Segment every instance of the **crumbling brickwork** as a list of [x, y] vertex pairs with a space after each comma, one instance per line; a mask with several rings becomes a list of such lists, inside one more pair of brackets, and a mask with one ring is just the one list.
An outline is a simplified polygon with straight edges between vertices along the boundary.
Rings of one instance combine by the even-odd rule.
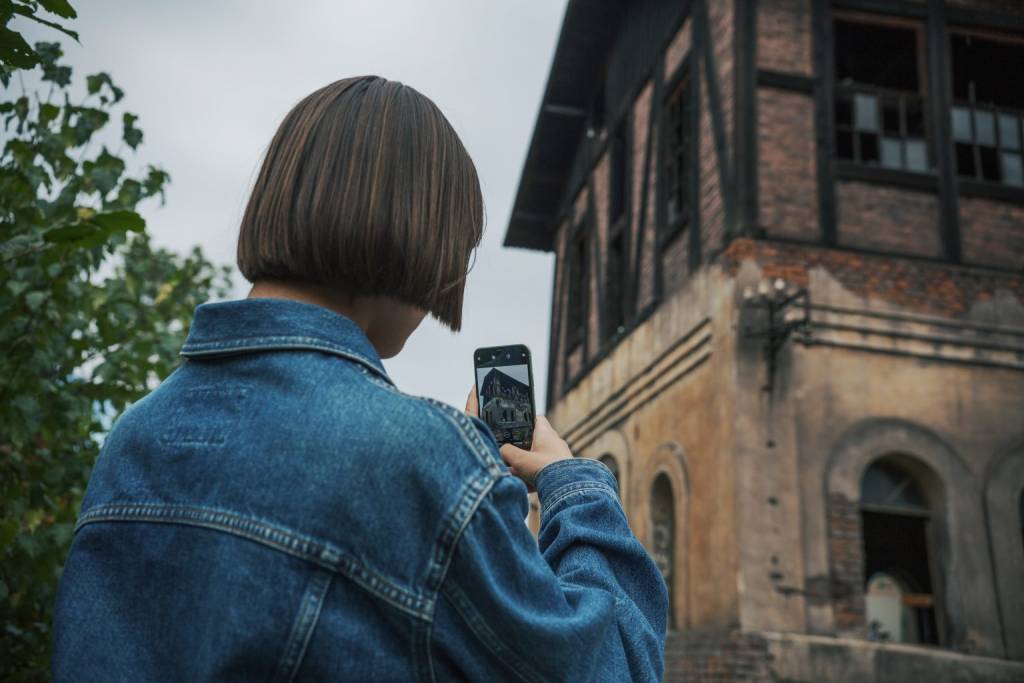
[[756, 634], [743, 633], [735, 629], [727, 631], [709, 631], [691, 630], [670, 632], [666, 644], [666, 682], [708, 683], [726, 681], [739, 683], [769, 680], [769, 657], [767, 644], [763, 637]]

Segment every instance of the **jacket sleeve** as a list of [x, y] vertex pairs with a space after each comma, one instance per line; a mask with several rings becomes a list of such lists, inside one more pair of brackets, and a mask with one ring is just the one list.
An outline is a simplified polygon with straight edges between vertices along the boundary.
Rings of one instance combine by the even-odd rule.
[[433, 652], [439, 678], [457, 677], [477, 680], [573, 681], [578, 680], [661, 681], [664, 665], [663, 653], [668, 605], [667, 587], [653, 561], [631, 531], [618, 499], [615, 478], [601, 462], [583, 458], [559, 461], [542, 469], [535, 484], [541, 503], [540, 535], [536, 541], [524, 522], [528, 507], [525, 485], [511, 474], [499, 477], [468, 523], [456, 547], [437, 602], [433, 635]]

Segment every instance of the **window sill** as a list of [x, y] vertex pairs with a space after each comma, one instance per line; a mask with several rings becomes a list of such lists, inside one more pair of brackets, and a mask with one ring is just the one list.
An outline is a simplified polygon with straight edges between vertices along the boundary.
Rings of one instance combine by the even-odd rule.
[[985, 198], [1024, 205], [1024, 187], [987, 182], [964, 178], [957, 178], [960, 195], [964, 196]]
[[837, 179], [846, 180], [857, 180], [875, 184], [887, 185], [934, 192], [938, 192], [938, 176], [933, 172], [916, 172], [871, 165], [865, 165], [841, 159], [835, 159], [834, 164]]

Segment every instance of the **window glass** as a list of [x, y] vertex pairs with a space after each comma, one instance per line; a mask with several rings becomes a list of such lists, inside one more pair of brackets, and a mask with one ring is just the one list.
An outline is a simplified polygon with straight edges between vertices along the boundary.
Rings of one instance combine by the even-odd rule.
[[978, 144], [993, 146], [995, 145], [995, 137], [994, 118], [992, 112], [979, 110], [975, 112], [975, 133]]
[[[651, 491], [651, 554], [663, 577], [669, 590], [671, 607], [674, 569], [675, 515], [674, 498], [671, 485], [667, 475], [661, 473], [654, 481]], [[670, 618], [674, 627], [673, 611], [670, 606]]]
[[1020, 149], [1021, 144], [1019, 128], [1020, 121], [1020, 117], [1014, 116], [1007, 114], [1000, 114], [998, 118], [999, 122], [999, 135], [1001, 146], [1005, 149]]
[[967, 108], [961, 107], [954, 107], [952, 111], [953, 136], [956, 141], [972, 142], [972, 138], [970, 118], [970, 112]]
[[857, 93], [854, 97], [855, 127], [858, 131], [878, 131], [878, 99], [876, 96]]
[[1024, 168], [1022, 168], [1022, 156], [1016, 153], [1002, 152], [1002, 179], [1004, 183], [1011, 185], [1020, 186], [1024, 185]]
[[923, 496], [915, 480], [906, 471], [886, 461], [880, 461], [869, 467], [863, 478], [861, 488], [861, 504], [876, 505], [892, 508], [903, 508], [915, 511], [926, 511], [927, 507]]

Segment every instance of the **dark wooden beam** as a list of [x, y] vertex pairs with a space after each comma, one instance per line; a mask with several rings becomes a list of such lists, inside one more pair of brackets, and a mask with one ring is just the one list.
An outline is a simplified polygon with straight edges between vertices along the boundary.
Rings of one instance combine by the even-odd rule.
[[585, 301], [583, 312], [584, 325], [583, 342], [583, 356], [584, 364], [589, 357], [592, 345], [594, 341], [591, 337], [591, 326], [590, 322], [592, 299], [592, 283], [597, 290], [597, 335], [599, 344], [604, 323], [603, 314], [603, 279], [600, 275], [600, 248], [597, 225], [597, 214], [593, 173], [588, 176], [587, 186], [588, 191], [585, 228], [586, 232], [586, 263], [584, 283]]
[[932, 142], [938, 174], [938, 195], [940, 210], [940, 222], [944, 255], [951, 261], [957, 263], [961, 261], [961, 247], [957, 179], [951, 134], [950, 116], [952, 101], [951, 71], [948, 28], [943, 0], [928, 0], [927, 43], [929, 113]]
[[716, 250], [724, 247], [736, 232], [736, 217], [732, 162], [726, 130], [720, 83], [716, 62], [707, 5], [709, 0], [702, 0], [694, 4], [695, 33], [703, 33], [701, 57], [704, 67], [714, 141], [714, 147], [718, 164], [719, 186], [722, 199], [725, 228], [722, 244], [713, 245]]
[[834, 146], [834, 40], [830, 4], [829, 0], [813, 0], [812, 10], [815, 113], [816, 154], [817, 176], [817, 191], [822, 242], [828, 245], [834, 245], [838, 242], [835, 180], [833, 170]]
[[543, 105], [543, 112], [558, 115], [579, 118], [585, 118], [588, 112], [583, 108], [573, 106], [550, 103]]
[[809, 94], [813, 94], [815, 87], [815, 78], [803, 74], [784, 72], [760, 68], [757, 72], [757, 85], [776, 89]]
[[872, 13], [924, 18], [927, 14], [927, 9], [924, 4], [910, 0], [833, 0], [832, 5], [837, 9], [846, 9]]
[[[563, 308], [561, 304], [561, 289], [566, 278], [566, 271], [564, 260], [568, 254], [568, 250], [560, 250], [560, 246], [556, 227], [556, 238], [554, 242], [554, 255], [551, 306], [549, 314], [549, 345], [548, 372], [545, 396], [545, 414], [550, 411], [554, 404], [556, 359], [560, 351], [559, 346], [561, 323], [563, 316]], [[560, 269], [560, 258], [563, 259], [563, 264]]]
[[[633, 263], [628, 295], [630, 304], [630, 320], [634, 318], [639, 309], [638, 300], [642, 270], [642, 258], [647, 230], [648, 205], [647, 196], [651, 186], [650, 177], [650, 170], [652, 158], [660, 147], [660, 138], [658, 148], [654, 148], [654, 136], [661, 128], [655, 123], [659, 120], [662, 107], [664, 80], [664, 59], [659, 59], [654, 70], [651, 100], [651, 105], [648, 112], [647, 131], [643, 161], [644, 165], [641, 185], [640, 210], [636, 239], [636, 247], [632, 259]], [[654, 239], [655, 263], [661, 260], [657, 251], [658, 239]], [[655, 188], [655, 206], [654, 211], [656, 216], [659, 199]], [[660, 168], [656, 164], [655, 185], [660, 174]], [[655, 231], [660, 227], [656, 218], [652, 218]]]
[[734, 144], [736, 159], [736, 196], [739, 223], [738, 234], [752, 234], [758, 226], [758, 175], [757, 122], [757, 92], [756, 88], [757, 66], [757, 8], [754, 0], [735, 0], [736, 28], [734, 42], [734, 86], [735, 90], [734, 105]]
[[966, 27], [985, 28], [995, 29], [1010, 32], [1024, 32], [1024, 10], [1012, 13], [962, 7], [944, 7], [947, 23]]

